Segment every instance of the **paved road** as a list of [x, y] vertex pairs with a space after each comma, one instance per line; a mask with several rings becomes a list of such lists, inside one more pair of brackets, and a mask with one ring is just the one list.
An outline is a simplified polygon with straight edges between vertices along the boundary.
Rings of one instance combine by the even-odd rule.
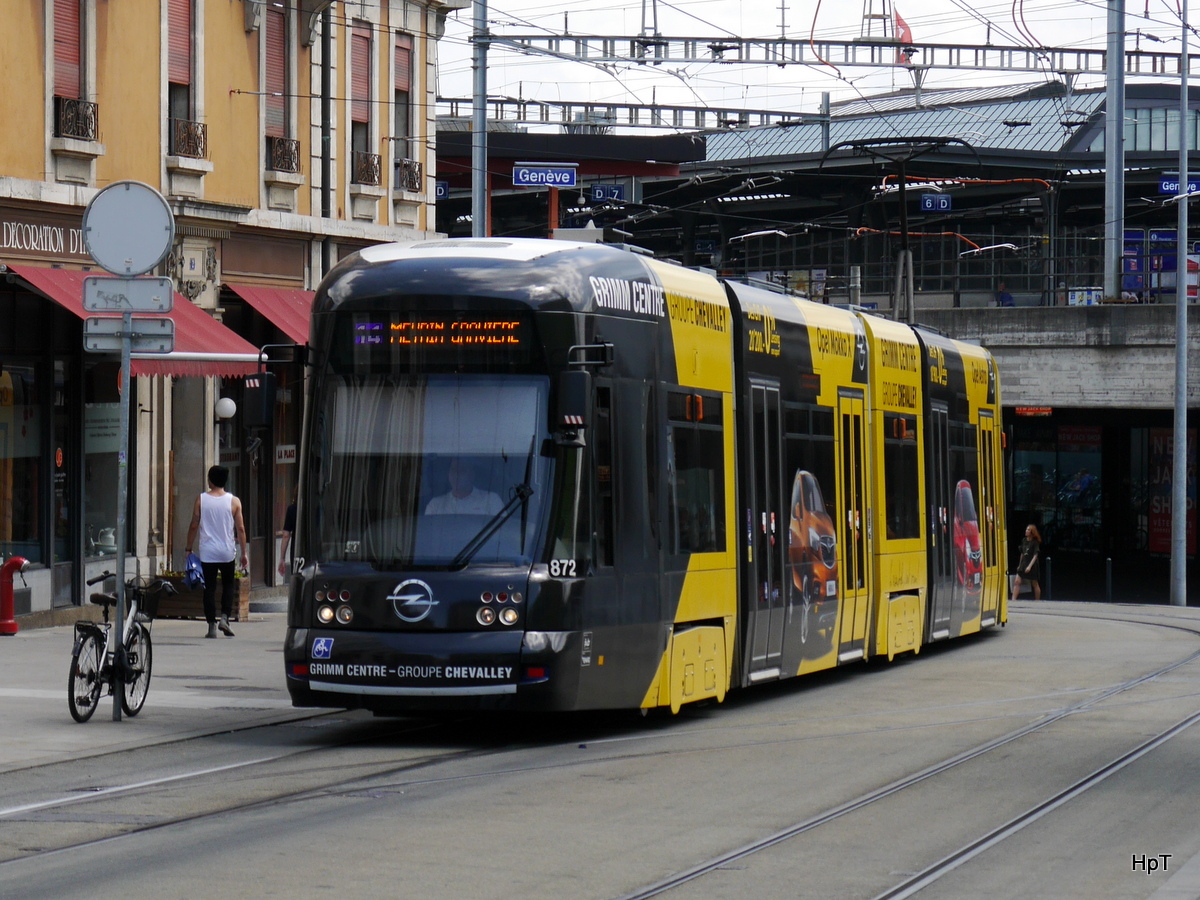
[[[934, 873], [919, 897], [1154, 898], [1200, 897], [1200, 727], [1200, 610], [1021, 603], [1007, 629], [909, 658], [732, 694], [724, 705], [693, 708], [676, 717], [585, 716], [428, 722], [288, 711], [278, 664], [283, 621], [270, 615], [240, 626], [235, 640], [205, 641], [197, 623], [159, 622], [156, 679], [141, 717], [115, 724], [101, 714], [82, 727], [69, 720], [64, 696], [70, 629], [31, 632], [0, 646], [0, 673], [26, 686], [3, 699], [7, 722], [0, 742], [0, 894], [4, 898], [312, 896], [456, 898], [607, 898], [648, 896], [644, 888], [705, 865], [704, 872], [663, 894], [673, 898], [900, 897], [922, 872]], [[32, 674], [39, 660], [50, 684]], [[80, 759], [82, 752], [123, 751]]]
[[293, 710], [283, 683], [282, 650], [286, 621], [283, 613], [252, 614], [249, 622], [235, 623], [235, 638], [205, 639], [206, 626], [202, 622], [162, 619], [153, 624], [154, 661], [151, 685], [144, 710], [135, 718], [112, 722], [112, 699], [105, 696], [90, 722], [76, 725], [67, 708], [66, 692], [74, 628], [66, 626], [18, 631], [17, 635], [0, 637], [0, 705], [5, 725], [0, 731], [0, 772], [151, 744], [175, 741], [231, 729], [310, 716], [314, 711]]

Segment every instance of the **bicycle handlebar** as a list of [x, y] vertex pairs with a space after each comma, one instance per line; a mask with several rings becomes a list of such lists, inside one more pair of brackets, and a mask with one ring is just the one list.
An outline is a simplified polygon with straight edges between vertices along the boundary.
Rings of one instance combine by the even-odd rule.
[[85, 584], [88, 586], [94, 585], [110, 577], [114, 574], [106, 570], [99, 575], [91, 579], [86, 580]]

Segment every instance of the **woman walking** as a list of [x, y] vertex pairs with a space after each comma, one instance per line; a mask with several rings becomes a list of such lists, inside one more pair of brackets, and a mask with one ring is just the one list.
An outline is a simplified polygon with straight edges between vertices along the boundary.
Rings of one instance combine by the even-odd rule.
[[1012, 601], [1016, 601], [1020, 592], [1023, 581], [1027, 581], [1032, 584], [1035, 600], [1041, 600], [1040, 575], [1040, 534], [1034, 525], [1030, 523], [1025, 530], [1025, 536], [1020, 549], [1020, 560], [1014, 577], [1013, 586]]

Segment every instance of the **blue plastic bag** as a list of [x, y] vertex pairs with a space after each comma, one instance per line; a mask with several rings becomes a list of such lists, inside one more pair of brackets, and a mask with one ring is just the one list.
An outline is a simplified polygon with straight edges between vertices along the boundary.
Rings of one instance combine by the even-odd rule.
[[186, 560], [184, 578], [184, 582], [189, 588], [193, 590], [204, 587], [204, 578], [201, 562], [195, 553], [188, 553]]

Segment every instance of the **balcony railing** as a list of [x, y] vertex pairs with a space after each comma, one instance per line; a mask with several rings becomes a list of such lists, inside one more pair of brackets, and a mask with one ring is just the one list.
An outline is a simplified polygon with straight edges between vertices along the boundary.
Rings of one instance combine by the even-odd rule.
[[207, 147], [206, 124], [182, 119], [170, 119], [170, 151], [172, 155], [200, 159], [207, 159]]
[[54, 118], [55, 136], [90, 141], [96, 141], [98, 132], [98, 107], [96, 103], [63, 97], [54, 96]]
[[422, 192], [423, 187], [423, 167], [420, 161], [409, 159], [396, 159], [394, 167], [394, 180], [393, 189], [416, 193]]
[[379, 186], [381, 178], [381, 156], [377, 154], [354, 150], [352, 159], [353, 171], [353, 183], [363, 185]]
[[300, 149], [298, 140], [278, 137], [267, 136], [266, 156], [267, 160], [267, 166], [270, 170], [289, 173], [298, 173], [300, 169]]

